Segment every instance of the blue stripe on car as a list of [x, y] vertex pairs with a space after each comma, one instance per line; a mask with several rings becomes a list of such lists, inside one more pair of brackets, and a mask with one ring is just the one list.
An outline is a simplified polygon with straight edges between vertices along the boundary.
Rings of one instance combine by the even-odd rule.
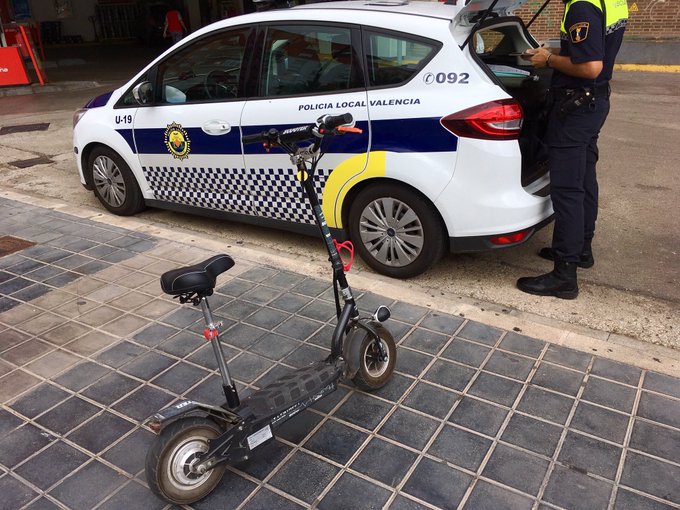
[[[441, 126], [439, 117], [372, 121], [372, 136], [371, 151], [410, 152], [453, 152], [457, 150], [457, 137]], [[207, 135], [201, 128], [185, 128], [190, 141], [190, 155], [200, 155], [241, 154], [240, 130], [236, 128], [224, 135], [216, 136]], [[164, 143], [165, 128], [145, 128], [134, 130], [134, 141], [130, 129], [121, 129], [117, 130], [126, 140], [133, 151], [145, 154], [163, 154], [168, 151]], [[327, 153], [357, 154], [366, 152], [368, 121], [357, 122], [356, 126], [364, 130], [364, 136], [344, 136], [331, 139], [324, 147]], [[280, 130], [293, 126], [289, 124], [277, 126], [244, 126], [243, 135], [255, 134], [274, 127]], [[266, 152], [260, 144], [250, 144], [245, 147], [245, 154], [260, 154]]]

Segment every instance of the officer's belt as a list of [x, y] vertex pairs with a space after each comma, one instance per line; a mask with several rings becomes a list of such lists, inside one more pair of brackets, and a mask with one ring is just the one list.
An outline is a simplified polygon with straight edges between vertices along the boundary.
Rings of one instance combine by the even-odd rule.
[[609, 82], [599, 84], [592, 87], [570, 88], [563, 88], [559, 87], [550, 89], [556, 97], [564, 96], [570, 96], [577, 92], [583, 91], [591, 93], [595, 97], [603, 97], [607, 98], [610, 96], [611, 90]]

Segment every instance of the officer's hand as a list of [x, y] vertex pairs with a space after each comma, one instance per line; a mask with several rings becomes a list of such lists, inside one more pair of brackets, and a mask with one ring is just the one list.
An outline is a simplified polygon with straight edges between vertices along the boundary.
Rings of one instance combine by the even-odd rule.
[[541, 47], [533, 49], [529, 49], [525, 52], [531, 55], [531, 63], [535, 68], [539, 69], [547, 67], [547, 61], [551, 54], [551, 53], [548, 49]]

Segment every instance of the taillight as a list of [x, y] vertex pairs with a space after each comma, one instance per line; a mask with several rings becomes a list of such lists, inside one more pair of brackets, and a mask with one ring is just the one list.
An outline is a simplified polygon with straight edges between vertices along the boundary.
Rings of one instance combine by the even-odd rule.
[[446, 129], [459, 136], [480, 139], [503, 140], [518, 139], [522, 127], [523, 113], [520, 105], [515, 99], [504, 99], [489, 102], [449, 115], [441, 119], [441, 123]]

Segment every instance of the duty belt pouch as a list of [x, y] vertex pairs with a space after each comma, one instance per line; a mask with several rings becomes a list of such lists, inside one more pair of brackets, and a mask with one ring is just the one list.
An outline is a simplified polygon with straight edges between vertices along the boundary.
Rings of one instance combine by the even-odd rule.
[[575, 89], [567, 92], [566, 96], [559, 102], [558, 109], [558, 118], [564, 118], [578, 109], [585, 104], [591, 104], [594, 100], [594, 96], [591, 90], [585, 89]]

